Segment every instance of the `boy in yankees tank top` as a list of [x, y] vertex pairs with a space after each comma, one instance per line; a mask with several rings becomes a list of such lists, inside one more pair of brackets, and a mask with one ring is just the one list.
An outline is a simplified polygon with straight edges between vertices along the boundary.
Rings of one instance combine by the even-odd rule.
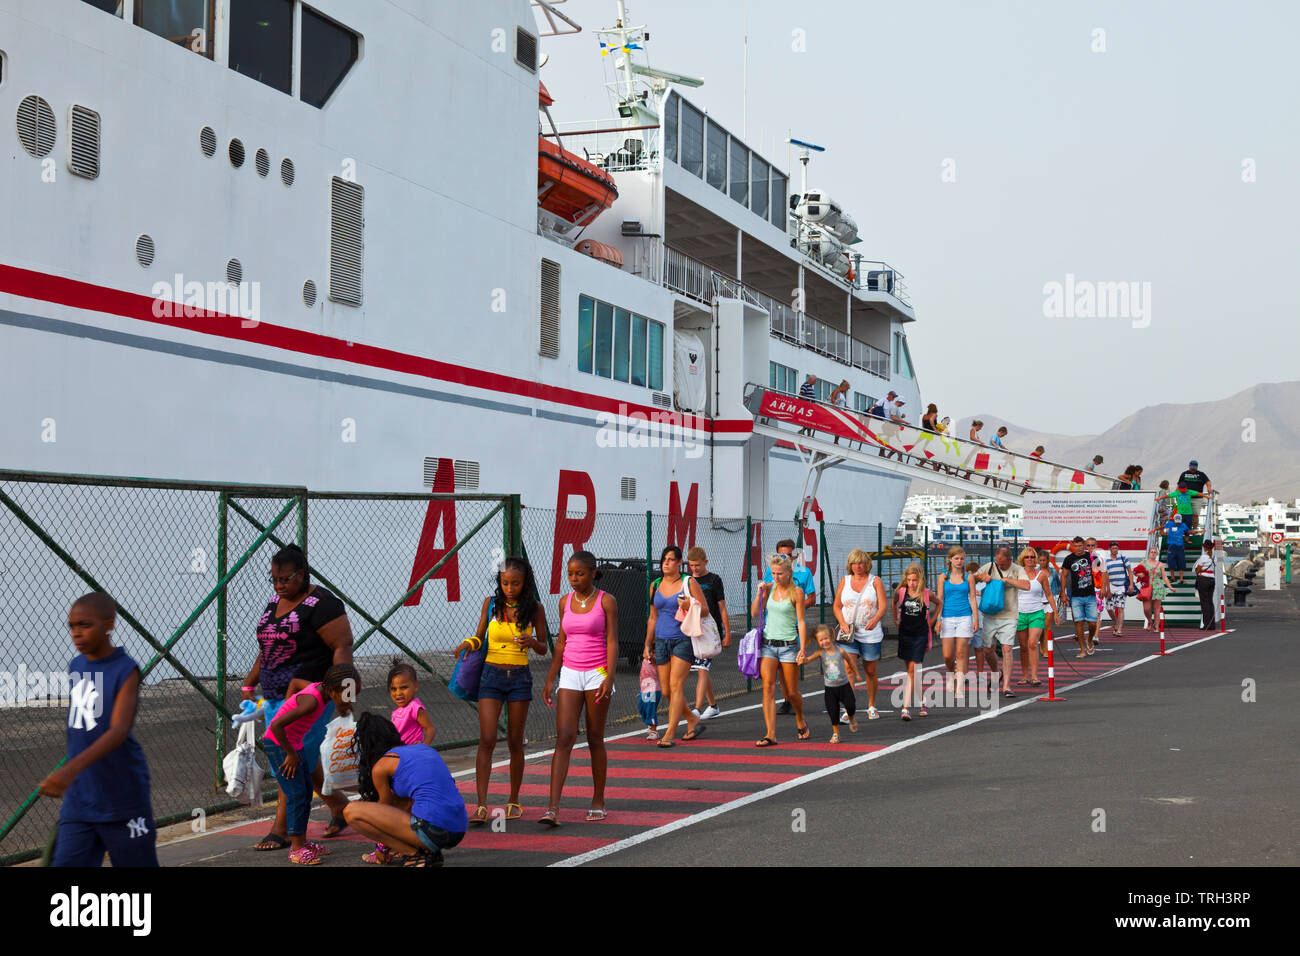
[[131, 732], [137, 710], [140, 670], [136, 662], [110, 640], [116, 616], [115, 603], [105, 594], [96, 592], [79, 597], [69, 611], [68, 626], [77, 654], [69, 664], [69, 703], [66, 762], [47, 776], [38, 787], [43, 796], [63, 798], [52, 865], [64, 867], [99, 867], [106, 851], [114, 867], [157, 867], [156, 835], [151, 806], [149, 773], [144, 753]]

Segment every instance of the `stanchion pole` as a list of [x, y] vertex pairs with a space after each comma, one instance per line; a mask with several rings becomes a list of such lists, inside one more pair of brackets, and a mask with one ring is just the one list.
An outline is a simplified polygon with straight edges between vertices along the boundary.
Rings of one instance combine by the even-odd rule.
[[1046, 629], [1048, 661], [1048, 694], [1038, 699], [1046, 701], [1060, 701], [1065, 699], [1055, 695], [1054, 680], [1054, 642], [1052, 629], [1049, 625]]
[[1226, 617], [1225, 594], [1221, 592], [1220, 601], [1221, 633], [1226, 633]]
[[1159, 655], [1165, 655], [1165, 634], [1164, 611], [1163, 601], [1162, 603], [1159, 618], [1160, 646]]

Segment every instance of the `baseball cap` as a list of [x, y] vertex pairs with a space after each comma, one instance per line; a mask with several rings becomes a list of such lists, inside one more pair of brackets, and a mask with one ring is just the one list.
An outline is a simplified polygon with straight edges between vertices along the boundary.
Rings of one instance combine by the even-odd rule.
[[1197, 460], [1194, 459], [1189, 462], [1189, 466], [1192, 467], [1198, 467], [1199, 464]]

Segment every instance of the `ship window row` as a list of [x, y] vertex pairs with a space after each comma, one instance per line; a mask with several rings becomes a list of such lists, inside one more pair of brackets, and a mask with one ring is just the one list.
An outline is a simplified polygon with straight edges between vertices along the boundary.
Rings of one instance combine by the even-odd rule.
[[[321, 109], [359, 58], [360, 36], [297, 0], [227, 0], [227, 63], [231, 69]], [[208, 58], [213, 58], [215, 21], [214, 0], [82, 0], [92, 6], [137, 25], [158, 36]], [[297, 50], [300, 65], [295, 79], [294, 57]]]
[[904, 376], [909, 379], [914, 379], [914, 373], [905, 335], [900, 332], [894, 332], [894, 373]]
[[664, 156], [782, 230], [786, 229], [788, 180], [786, 176], [697, 108], [674, 92], [665, 99], [663, 126]]
[[793, 396], [797, 394], [799, 385], [798, 380], [798, 373], [796, 369], [792, 368], [770, 361], [769, 366], [769, 386], [772, 390]]
[[578, 352], [578, 367], [580, 371], [655, 390], [663, 389], [663, 361], [665, 326], [661, 323], [582, 294], [579, 305]]

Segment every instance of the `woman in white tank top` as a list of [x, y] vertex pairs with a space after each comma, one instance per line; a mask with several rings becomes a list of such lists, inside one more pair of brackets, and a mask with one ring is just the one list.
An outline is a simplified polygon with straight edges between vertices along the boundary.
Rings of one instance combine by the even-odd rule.
[[1030, 584], [1028, 591], [1022, 593], [1019, 598], [1019, 614], [1017, 624], [1017, 637], [1020, 650], [1021, 682], [1038, 687], [1042, 683], [1038, 676], [1039, 641], [1047, 622], [1047, 610], [1056, 615], [1056, 604], [1050, 590], [1049, 576], [1045, 568], [1039, 567], [1037, 550], [1027, 546], [1019, 555], [1019, 561], [1028, 576]]
[[[877, 682], [877, 662], [880, 656], [884, 635], [881, 623], [887, 607], [887, 600], [883, 584], [879, 577], [871, 574], [872, 561], [863, 549], [855, 549], [849, 553], [846, 562], [847, 575], [841, 580], [836, 592], [833, 609], [839, 625], [836, 641], [845, 653], [852, 655], [847, 659], [852, 665], [858, 658], [865, 663], [868, 704], [868, 719], [878, 719], [879, 715], [874, 705]], [[850, 721], [850, 730], [856, 730], [855, 722]]]

